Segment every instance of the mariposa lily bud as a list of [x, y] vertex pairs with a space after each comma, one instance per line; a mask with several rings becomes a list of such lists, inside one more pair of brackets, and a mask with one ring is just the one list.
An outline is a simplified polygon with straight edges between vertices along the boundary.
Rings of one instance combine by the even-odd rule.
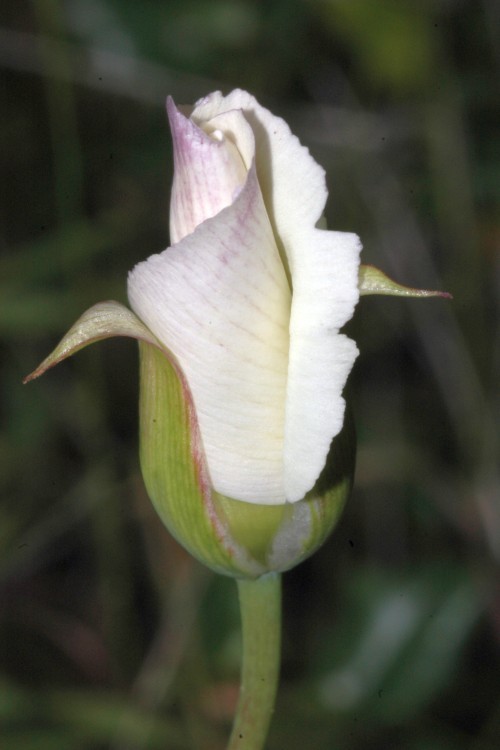
[[400, 294], [416, 296], [432, 294], [399, 286], [372, 267], [359, 267], [360, 242], [356, 235], [319, 229], [327, 196], [323, 171], [284, 123], [258, 104], [251, 95], [238, 90], [225, 97], [217, 92], [199, 102], [187, 116], [169, 100], [168, 111], [173, 136], [175, 169], [170, 211], [171, 247], [137, 265], [129, 274], [128, 295], [134, 314], [117, 302], [100, 303], [86, 312], [30, 379], [90, 342], [115, 335], [130, 335], [141, 341], [140, 438], [141, 465], [148, 494], [168, 529], [192, 554], [218, 572], [250, 578], [290, 568], [315, 551], [332, 529], [350, 489], [354, 463], [354, 441], [341, 393], [357, 354], [356, 345], [339, 330], [351, 317], [360, 294]]

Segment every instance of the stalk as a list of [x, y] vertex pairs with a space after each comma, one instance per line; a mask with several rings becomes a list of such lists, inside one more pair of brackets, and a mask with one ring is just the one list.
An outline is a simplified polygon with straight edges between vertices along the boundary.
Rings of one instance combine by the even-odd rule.
[[263, 750], [274, 708], [279, 676], [281, 628], [281, 574], [271, 573], [254, 580], [237, 580], [242, 624], [243, 648], [240, 695], [233, 727], [227, 750]]

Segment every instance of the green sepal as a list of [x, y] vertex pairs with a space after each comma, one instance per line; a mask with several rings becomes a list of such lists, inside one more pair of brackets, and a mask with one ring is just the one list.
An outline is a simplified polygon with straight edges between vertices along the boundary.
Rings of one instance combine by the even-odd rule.
[[144, 324], [127, 308], [119, 302], [111, 300], [98, 303], [84, 312], [49, 355], [34, 371], [24, 378], [23, 383], [26, 383], [44, 374], [47, 370], [89, 345], [98, 341], [117, 336], [130, 337], [148, 342], [153, 345], [160, 346], [158, 341]]
[[450, 293], [439, 291], [418, 289], [409, 287], [399, 284], [391, 279], [377, 268], [371, 265], [361, 265], [359, 269], [358, 282], [358, 288], [361, 296], [368, 295], [380, 295], [397, 296], [413, 298], [423, 298], [434, 297], [451, 298]]

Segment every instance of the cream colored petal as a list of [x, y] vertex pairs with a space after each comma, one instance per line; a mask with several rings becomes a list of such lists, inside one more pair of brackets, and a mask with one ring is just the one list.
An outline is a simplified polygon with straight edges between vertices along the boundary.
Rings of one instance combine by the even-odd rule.
[[172, 245], [178, 242], [185, 236], [193, 232], [198, 225], [232, 203], [246, 180], [247, 170], [235, 145], [230, 139], [226, 138], [221, 130], [213, 126], [210, 136], [179, 111], [170, 97], [167, 102], [167, 110], [171, 127], [174, 155], [174, 176], [172, 188], [170, 210], [170, 234]]
[[358, 352], [355, 342], [339, 332], [340, 326], [345, 322], [347, 310], [353, 311], [357, 298], [356, 282], [358, 257], [360, 246], [358, 236], [347, 233], [313, 230], [308, 241], [312, 244], [317, 263], [297, 262], [293, 279], [294, 286], [290, 327], [290, 346], [286, 409], [284, 456], [285, 494], [290, 502], [300, 500], [313, 486], [324, 466], [332, 439], [340, 432], [343, 424], [345, 406], [342, 391]]
[[129, 276], [129, 297], [132, 308], [153, 332], [176, 356], [191, 388], [213, 487], [224, 495], [253, 503], [272, 504], [284, 502], [282, 455], [290, 305], [290, 292], [263, 203], [253, 167], [244, 188], [233, 204], [200, 226], [176, 245], [136, 266]]

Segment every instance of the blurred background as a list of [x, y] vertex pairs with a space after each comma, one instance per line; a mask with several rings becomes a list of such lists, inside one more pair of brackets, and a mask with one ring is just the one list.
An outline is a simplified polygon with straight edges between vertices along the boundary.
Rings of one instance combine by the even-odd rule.
[[355, 490], [338, 527], [321, 552], [285, 577], [282, 681], [268, 749], [369, 750], [492, 750], [500, 747], [500, 519], [498, 469], [499, 342], [498, 102], [500, 7], [494, 0], [87, 0], [2, 0], [0, 15], [1, 121], [0, 402], [0, 743], [6, 750], [216, 750], [224, 746], [237, 698], [240, 636], [235, 582], [211, 575], [185, 554], [161, 526], [145, 496], [137, 458], [137, 354], [134, 342], [111, 341], [84, 351], [27, 387], [20, 379], [33, 369], [85, 309], [103, 298], [126, 302], [126, 273], [138, 261], [168, 245], [168, 204], [172, 171], [171, 144], [163, 106], [167, 93], [188, 104], [214, 89], [245, 88], [287, 122], [326, 170], [330, 194], [327, 215], [330, 227], [361, 234], [365, 258], [404, 284], [451, 291], [454, 301], [363, 297], [348, 330], [362, 350], [348, 384], [359, 442]]

